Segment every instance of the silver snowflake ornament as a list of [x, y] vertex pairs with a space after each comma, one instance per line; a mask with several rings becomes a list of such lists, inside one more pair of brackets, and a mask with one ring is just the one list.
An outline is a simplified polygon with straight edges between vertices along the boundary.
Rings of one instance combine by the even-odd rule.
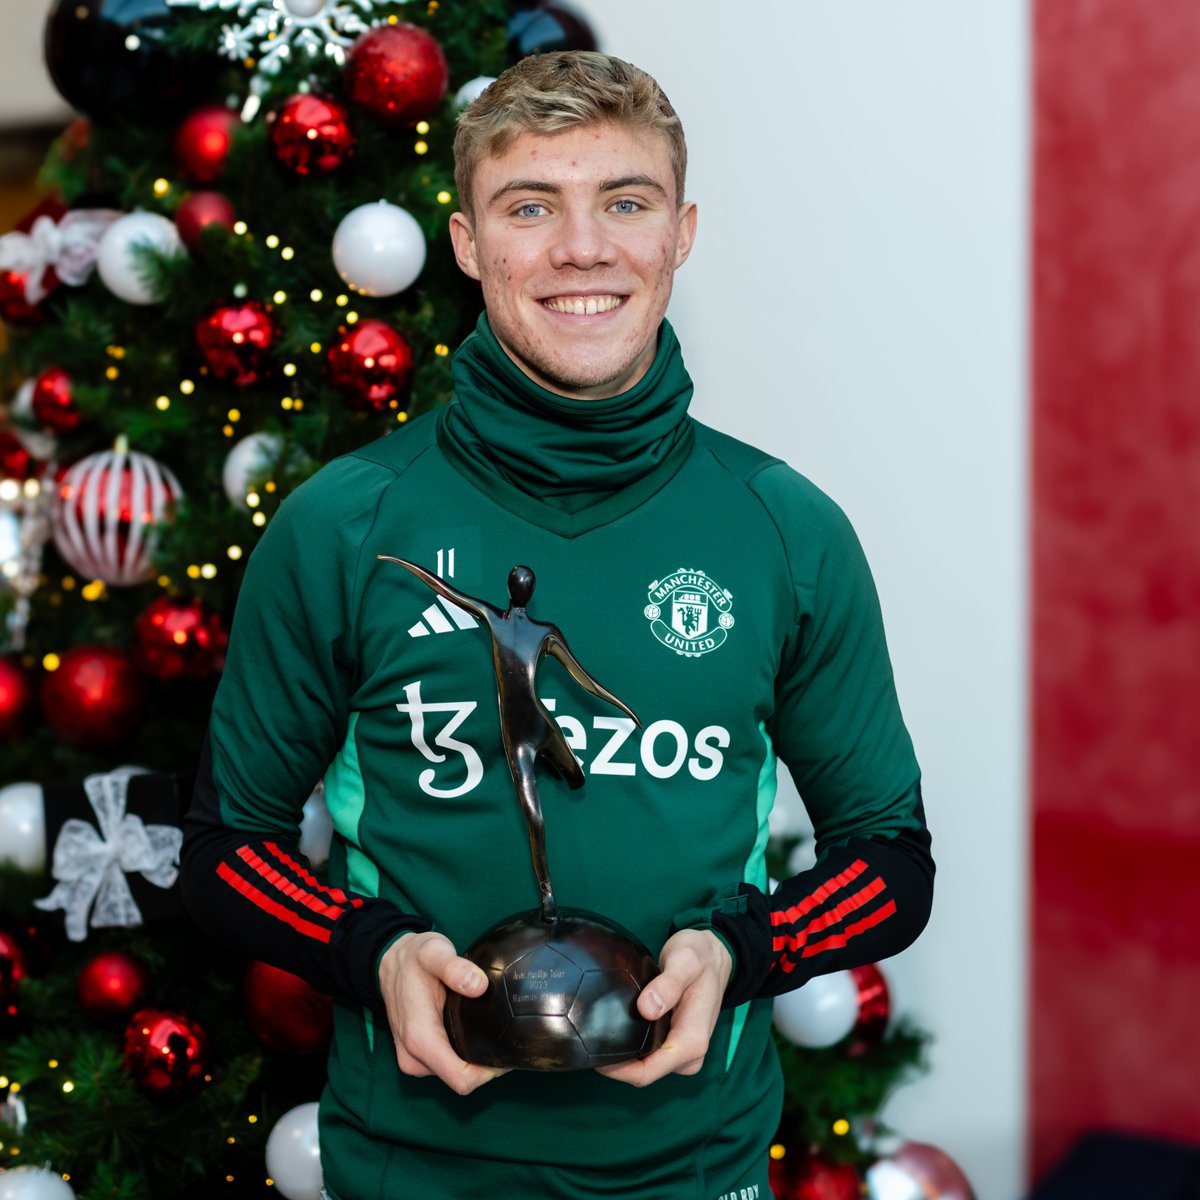
[[[166, 0], [171, 8], [193, 8], [206, 12], [216, 10], [232, 13], [232, 20], [222, 27], [220, 50], [227, 58], [243, 61], [252, 60], [258, 73], [275, 75], [287, 61], [296, 58], [311, 61], [327, 57], [340, 66], [345, 62], [347, 48], [365, 31], [383, 22], [383, 17], [373, 17], [383, 0]], [[404, 3], [408, 0], [387, 0], [389, 4]]]

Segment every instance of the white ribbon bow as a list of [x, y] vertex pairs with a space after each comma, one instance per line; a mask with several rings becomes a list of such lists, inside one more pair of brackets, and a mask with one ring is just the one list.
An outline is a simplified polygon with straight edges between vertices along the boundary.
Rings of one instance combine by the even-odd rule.
[[42, 911], [64, 910], [67, 936], [77, 942], [85, 940], [90, 916], [91, 927], [132, 927], [142, 924], [142, 915], [130, 891], [124, 874], [137, 871], [156, 887], [171, 888], [177, 877], [182, 831], [175, 826], [145, 825], [139, 817], [125, 812], [128, 783], [135, 771], [125, 769], [87, 777], [83, 785], [97, 818], [99, 829], [85, 821], [73, 818], [63, 824], [53, 852], [52, 876], [59, 882], [49, 896], [34, 903]]
[[109, 226], [123, 214], [117, 210], [103, 209], [69, 210], [57, 224], [49, 215], [38, 216], [28, 233], [13, 231], [0, 236], [0, 270], [26, 274], [25, 299], [30, 304], [37, 304], [47, 293], [43, 281], [46, 270], [52, 266], [60, 280], [72, 286], [80, 286], [87, 280], [95, 266], [98, 242]]

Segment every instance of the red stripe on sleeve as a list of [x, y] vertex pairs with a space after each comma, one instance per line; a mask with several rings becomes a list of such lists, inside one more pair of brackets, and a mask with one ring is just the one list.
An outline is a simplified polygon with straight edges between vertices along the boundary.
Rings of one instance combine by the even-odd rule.
[[883, 906], [854, 923], [846, 926], [844, 932], [832, 935], [822, 941], [806, 946], [801, 953], [801, 958], [808, 958], [823, 952], [843, 947], [848, 941], [885, 920], [896, 912], [895, 902], [890, 900]]
[[836, 876], [826, 881], [805, 899], [788, 909], [771, 913], [771, 925], [790, 924], [811, 911], [868, 869], [867, 863], [859, 859]]
[[311, 886], [328, 895], [336, 902], [356, 908], [362, 907], [364, 902], [361, 898], [350, 899], [341, 889], [328, 886], [323, 884], [299, 863], [284, 852], [275, 843], [265, 842], [267, 850], [283, 864], [292, 870]]
[[331, 931], [306, 920], [262, 893], [249, 881], [243, 878], [224, 862], [217, 865], [217, 874], [229, 885], [267, 914], [283, 921], [302, 934], [326, 944], [331, 940]]
[[807, 943], [809, 937], [828, 928], [879, 895], [887, 887], [882, 878], [877, 876], [872, 882], [854, 894], [841, 901], [837, 906], [814, 918], [803, 929], [794, 934], [776, 936], [773, 941], [773, 949], [777, 952], [784, 950], [794, 951]]
[[344, 909], [328, 904], [302, 889], [296, 884], [282, 875], [268, 864], [248, 846], [238, 848], [237, 855], [261, 876], [285, 895], [306, 907], [316, 914], [335, 921], [345, 913]]

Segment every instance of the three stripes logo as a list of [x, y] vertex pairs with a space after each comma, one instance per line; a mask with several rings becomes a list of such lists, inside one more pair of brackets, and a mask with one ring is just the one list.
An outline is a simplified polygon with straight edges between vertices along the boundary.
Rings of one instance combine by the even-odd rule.
[[[422, 613], [421, 619], [408, 629], [408, 635], [413, 638], [477, 628], [479, 623], [462, 608], [439, 595]], [[455, 572], [455, 548], [437, 550], [437, 563], [435, 573], [445, 579], [453, 579]]]

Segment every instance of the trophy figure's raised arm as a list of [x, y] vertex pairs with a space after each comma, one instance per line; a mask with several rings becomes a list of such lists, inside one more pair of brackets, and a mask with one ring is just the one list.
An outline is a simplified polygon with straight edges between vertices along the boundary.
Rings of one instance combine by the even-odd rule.
[[647, 1022], [635, 1009], [639, 991], [658, 971], [654, 958], [635, 936], [597, 913], [558, 907], [551, 880], [536, 769], [543, 761], [574, 790], [585, 785], [584, 772], [556, 722], [537, 696], [537, 671], [542, 658], [554, 657], [583, 689], [620, 709], [640, 727], [636, 713], [583, 669], [556, 625], [535, 620], [526, 612], [537, 580], [529, 566], [514, 566], [508, 576], [509, 605], [505, 610], [462, 592], [446, 581], [409, 560], [380, 554], [377, 559], [398, 564], [438, 594], [478, 619], [490, 633], [503, 745], [514, 785], [528, 826], [530, 851], [541, 899], [540, 910], [512, 915], [483, 933], [464, 954], [489, 974], [489, 988], [483, 997], [469, 1000], [451, 992], [447, 998], [446, 1026], [462, 1057], [482, 1065], [560, 1071], [610, 1064], [649, 1053], [665, 1038], [667, 1021]]

